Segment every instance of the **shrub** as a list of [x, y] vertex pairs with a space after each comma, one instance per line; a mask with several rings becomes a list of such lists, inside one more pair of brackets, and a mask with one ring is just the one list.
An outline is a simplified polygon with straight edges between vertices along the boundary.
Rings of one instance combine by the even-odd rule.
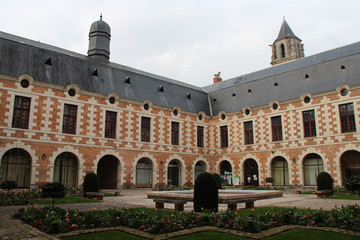
[[334, 181], [330, 174], [326, 172], [322, 172], [318, 174], [317, 179], [317, 190], [329, 190], [333, 191], [333, 183]]
[[61, 198], [65, 197], [66, 191], [65, 187], [60, 183], [58, 182], [55, 182], [51, 183], [47, 183], [42, 189], [42, 197], [47, 198], [52, 198], [53, 200], [52, 205], [52, 209], [54, 209], [55, 199], [57, 198]]
[[222, 189], [222, 183], [220, 175], [216, 173], [213, 173], [212, 175], [216, 183], [217, 189]]
[[86, 192], [99, 192], [99, 182], [98, 177], [95, 173], [91, 172], [92, 173], [87, 173], [84, 179], [83, 189], [84, 197], [86, 196]]
[[360, 197], [360, 176], [356, 175], [348, 178], [346, 178], [345, 183], [345, 187], [348, 191], [352, 193], [357, 193]]
[[1, 183], [1, 188], [8, 191], [7, 192], [8, 194], [10, 190], [15, 188], [17, 187], [17, 183], [16, 181], [6, 180], [5, 181]]
[[273, 183], [274, 181], [275, 180], [271, 177], [268, 177], [264, 180], [268, 183]]
[[217, 212], [218, 210], [218, 187], [216, 183], [212, 174], [205, 172], [200, 174], [197, 178], [195, 182], [194, 195], [194, 211], [199, 212], [200, 212], [204, 209], [207, 209], [211, 211]]

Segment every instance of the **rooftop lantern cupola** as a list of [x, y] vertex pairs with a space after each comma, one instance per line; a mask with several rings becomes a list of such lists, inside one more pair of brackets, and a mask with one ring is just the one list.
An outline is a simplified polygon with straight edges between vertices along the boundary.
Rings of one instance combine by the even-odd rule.
[[97, 21], [92, 24], [90, 30], [89, 37], [89, 41], [88, 56], [94, 59], [102, 62], [107, 63], [109, 62], [110, 52], [110, 40], [111, 36], [110, 31], [110, 27], [106, 22], [102, 20], [102, 15], [100, 15], [100, 20]]
[[277, 38], [271, 46], [272, 50], [271, 65], [275, 65], [290, 61], [304, 57], [304, 48], [302, 43], [302, 40], [295, 35], [286, 21], [284, 16], [284, 18]]

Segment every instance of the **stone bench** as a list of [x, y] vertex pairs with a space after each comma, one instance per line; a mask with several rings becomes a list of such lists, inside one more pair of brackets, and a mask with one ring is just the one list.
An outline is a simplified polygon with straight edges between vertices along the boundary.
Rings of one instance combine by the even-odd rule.
[[254, 203], [256, 199], [250, 198], [246, 199], [225, 199], [220, 201], [219, 203], [224, 203], [228, 205], [228, 210], [232, 210], [236, 211], [237, 209], [237, 204], [240, 203], [245, 203], [245, 208], [254, 208]]
[[86, 192], [86, 198], [91, 199], [97, 198], [95, 199], [99, 200], [103, 200], [104, 194], [105, 193], [91, 192]]
[[183, 200], [169, 199], [155, 199], [153, 200], [155, 203], [155, 208], [159, 209], [163, 209], [164, 207], [164, 203], [170, 203], [175, 205], [175, 211], [184, 211], [184, 204], [185, 204], [188, 202]]
[[332, 190], [320, 190], [315, 192], [318, 198], [322, 198], [324, 197], [331, 196], [332, 194]]

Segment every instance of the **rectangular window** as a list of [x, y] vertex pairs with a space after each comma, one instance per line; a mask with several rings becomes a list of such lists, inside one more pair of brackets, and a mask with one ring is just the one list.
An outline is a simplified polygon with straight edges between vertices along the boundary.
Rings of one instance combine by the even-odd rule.
[[64, 105], [63, 122], [63, 127], [62, 131], [63, 133], [74, 134], [76, 133], [76, 129], [77, 113], [77, 106], [75, 105], [66, 104]]
[[304, 137], [312, 137], [316, 136], [316, 130], [315, 115], [314, 110], [307, 110], [309, 111], [304, 111], [302, 112], [303, 116], [304, 132]]
[[340, 117], [341, 125], [341, 129], [342, 133], [351, 132], [355, 132], [356, 130], [355, 122], [354, 109], [353, 103], [347, 103], [349, 104], [345, 104], [339, 105]]
[[171, 122], [171, 144], [174, 145], [179, 145], [179, 123], [177, 122]]
[[147, 117], [142, 117], [141, 120], [141, 141], [144, 142], [150, 142], [150, 121], [151, 119]]
[[115, 112], [110, 111], [106, 111], [105, 131], [105, 137], [108, 138], [116, 138], [116, 119], [117, 113]]
[[30, 109], [30, 105], [31, 99], [27, 97], [15, 96], [14, 108], [13, 112], [12, 127], [17, 128], [28, 129], [29, 117]]
[[244, 130], [245, 140], [245, 144], [252, 144], [254, 143], [253, 136], [253, 126], [252, 121], [247, 121], [249, 122], [244, 122]]
[[226, 126], [221, 126], [220, 129], [221, 145], [222, 148], [227, 147], [228, 147], [228, 127]]
[[197, 126], [197, 147], [202, 147], [200, 148], [204, 147], [204, 127], [200, 126]]
[[272, 129], [272, 140], [275, 141], [282, 141], [282, 129], [281, 116], [271, 117]]

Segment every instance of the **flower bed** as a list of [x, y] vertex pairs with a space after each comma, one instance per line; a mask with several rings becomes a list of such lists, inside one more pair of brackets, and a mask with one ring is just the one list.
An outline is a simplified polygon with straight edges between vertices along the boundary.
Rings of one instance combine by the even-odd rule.
[[353, 205], [340, 208], [336, 208], [331, 211], [314, 211], [309, 209], [305, 210], [279, 208], [257, 213], [252, 212], [246, 216], [241, 216], [241, 212], [235, 211], [226, 211], [218, 213], [203, 212], [201, 213], [174, 213], [168, 216], [160, 213], [156, 210], [154, 212], [143, 210], [119, 209], [101, 211], [95, 210], [88, 212], [80, 212], [76, 210], [65, 210], [61, 208], [56, 208], [53, 210], [47, 207], [42, 209], [35, 206], [31, 207], [26, 210], [22, 208], [15, 217], [47, 233], [63, 233], [80, 229], [87, 229], [105, 227], [124, 226], [155, 234], [159, 234], [168, 233], [181, 230], [204, 226], [216, 226], [222, 228], [254, 233], [272, 228], [291, 224], [292, 225], [328, 227], [332, 227], [356, 231], [360, 231], [360, 210], [358, 205]]
[[[42, 193], [42, 189], [34, 190], [29, 190], [25, 189], [27, 190], [13, 190], [8, 192], [6, 191], [0, 191], [0, 206], [24, 205], [33, 205], [36, 199], [42, 198], [41, 197]], [[81, 193], [81, 189], [76, 187], [67, 187], [66, 189], [66, 193], [69, 194]]]
[[13, 190], [8, 193], [4, 191], [5, 192], [0, 192], [0, 206], [20, 205], [26, 205], [33, 204], [35, 199], [40, 198], [41, 194], [41, 190], [33, 190], [15, 191]]

